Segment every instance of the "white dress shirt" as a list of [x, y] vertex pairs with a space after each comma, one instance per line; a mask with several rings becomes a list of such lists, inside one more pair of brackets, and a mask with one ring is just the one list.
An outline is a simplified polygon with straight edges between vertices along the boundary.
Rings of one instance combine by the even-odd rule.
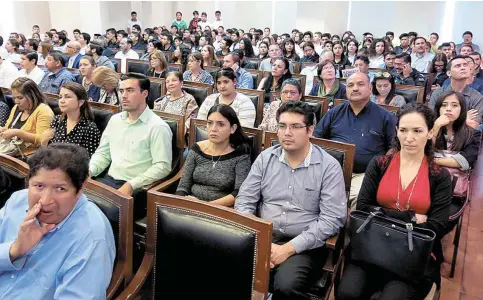
[[139, 55], [134, 50], [130, 49], [127, 53], [123, 53], [123, 51], [118, 51], [115, 56], [116, 59], [121, 59], [121, 73], [126, 73], [127, 64], [126, 63], [126, 59], [139, 59]]
[[0, 87], [10, 89], [12, 84], [14, 80], [18, 78], [18, 74], [19, 72], [17, 68], [11, 61], [7, 60], [4, 59], [2, 63], [0, 65]]
[[27, 74], [26, 69], [22, 69], [19, 71], [18, 72], [18, 77], [26, 77], [32, 79], [36, 84], [40, 84], [41, 81], [45, 75], [45, 72], [37, 66], [35, 66], [33, 70]]
[[20, 63], [21, 59], [21, 58], [20, 54], [13, 52], [15, 53], [7, 53], [7, 54], [4, 58], [4, 56], [1, 57], [8, 60], [13, 63]]

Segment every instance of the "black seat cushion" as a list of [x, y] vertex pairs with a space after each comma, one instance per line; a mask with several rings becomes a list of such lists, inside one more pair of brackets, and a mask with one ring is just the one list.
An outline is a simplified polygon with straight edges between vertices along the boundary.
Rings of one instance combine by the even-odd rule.
[[101, 134], [103, 133], [110, 119], [114, 113], [112, 111], [95, 108], [91, 108], [91, 110], [94, 116], [94, 121]]
[[416, 89], [412, 90], [406, 89], [396, 89], [395, 92], [395, 94], [402, 96], [406, 101], [406, 103], [417, 103], [418, 95], [418, 90]]
[[148, 101], [147, 103], [149, 108], [152, 109], [153, 109], [155, 100], [161, 97], [161, 88], [163, 83], [162, 82], [152, 81], [150, 83], [150, 90], [148, 96]]
[[61, 113], [60, 109], [58, 105], [58, 101], [56, 100], [51, 99], [47, 99], [47, 103], [54, 113], [56, 115], [60, 115]]
[[185, 84], [184, 86], [183, 84], [183, 90], [188, 93], [192, 95], [195, 99], [199, 107], [201, 107], [202, 102], [208, 97], [208, 89], [203, 87], [193, 86]]
[[[243, 94], [250, 98], [255, 107], [256, 113], [256, 120], [258, 119], [259, 115], [259, 111], [257, 110], [259, 101], [260, 101], [259, 96], [256, 94]], [[264, 99], [261, 99], [261, 101], [264, 101]]]
[[322, 102], [318, 101], [314, 101], [310, 100], [308, 101], [304, 101], [308, 104], [313, 108], [315, 115], [317, 123], [320, 121], [322, 112]]
[[118, 62], [116, 60], [112, 59], [111, 60], [112, 64], [113, 62], [114, 70], [116, 70], [117, 72], [118, 68]]
[[259, 74], [261, 73], [257, 72], [250, 72], [251, 77], [252, 75], [253, 83], [253, 88], [256, 89], [258, 88], [258, 84]]
[[128, 72], [132, 72], [136, 73], [145, 74], [149, 66], [147, 62], [148, 61], [127, 61], [127, 64]]
[[166, 118], [168, 117], [162, 117], [163, 120], [167, 123], [171, 130], [172, 134], [172, 165], [173, 171], [172, 169], [171, 173], [176, 172], [175, 167], [179, 167], [178, 164], [180, 160], [182, 155], [182, 151], [179, 151], [181, 150], [177, 148], [178, 125], [178, 123], [176, 119]]
[[251, 299], [254, 273], [256, 234], [250, 230], [237, 226], [222, 219], [198, 213], [165, 206], [157, 206], [155, 281], [153, 281], [153, 294], [155, 299], [165, 299], [181, 293], [183, 299], [220, 299], [242, 300]]
[[13, 99], [12, 95], [4, 95], [5, 102], [6, 102], [10, 109], [12, 109], [15, 104], [13, 100]]
[[9, 168], [3, 167], [0, 170], [4, 174], [0, 174], [0, 209], [4, 206], [6, 202], [11, 196], [15, 192], [26, 188], [26, 178], [17, 172]]

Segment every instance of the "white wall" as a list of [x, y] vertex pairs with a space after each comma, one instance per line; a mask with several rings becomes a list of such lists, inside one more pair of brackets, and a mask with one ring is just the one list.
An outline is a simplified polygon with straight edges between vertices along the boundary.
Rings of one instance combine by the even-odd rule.
[[472, 1], [472, 2], [461, 1], [456, 1], [455, 5], [454, 24], [452, 34], [454, 42], [459, 43], [463, 41], [462, 37], [462, 33], [468, 30], [473, 33], [473, 43], [478, 44], [481, 48], [483, 45], [483, 22], [482, 18], [483, 6], [483, 2]]

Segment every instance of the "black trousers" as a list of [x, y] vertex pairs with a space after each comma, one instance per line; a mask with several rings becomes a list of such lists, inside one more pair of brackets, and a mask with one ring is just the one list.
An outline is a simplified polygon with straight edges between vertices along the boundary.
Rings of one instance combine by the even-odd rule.
[[380, 292], [378, 300], [423, 300], [431, 290], [433, 282], [429, 277], [424, 277], [416, 282], [411, 282], [403, 279], [392, 273], [373, 265], [362, 262], [356, 262], [352, 261], [345, 267], [342, 279], [340, 283], [336, 300], [368, 300], [376, 293]]
[[[270, 290], [272, 293], [272, 300], [286, 300], [311, 299], [304, 295], [319, 278], [322, 274], [324, 265], [327, 257], [328, 251], [325, 247], [321, 247], [296, 254], [290, 257], [283, 263], [271, 270], [270, 277]], [[284, 242], [274, 240], [274, 243], [279, 244], [284, 244]]]
[[117, 180], [110, 176], [106, 174], [104, 177], [101, 177], [95, 178], [95, 180], [111, 187], [115, 189], [118, 189], [123, 186], [126, 182], [127, 181], [121, 180]]

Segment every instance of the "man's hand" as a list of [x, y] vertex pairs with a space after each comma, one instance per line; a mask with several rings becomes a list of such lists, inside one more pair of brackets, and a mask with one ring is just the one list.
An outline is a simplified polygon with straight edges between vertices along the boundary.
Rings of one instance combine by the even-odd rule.
[[279, 265], [284, 262], [288, 258], [296, 253], [295, 249], [290, 242], [288, 242], [283, 245], [279, 245], [272, 243], [270, 263], [270, 267], [273, 268]]
[[412, 70], [412, 68], [410, 64], [409, 63], [403, 66], [403, 73], [402, 71], [403, 78], [407, 78], [410, 77]]
[[35, 218], [39, 213], [42, 206], [39, 202], [30, 208], [23, 222], [20, 227], [16, 241], [12, 245], [9, 250], [11, 261], [12, 261], [25, 254], [37, 244], [41, 240], [43, 236], [55, 227], [55, 224], [44, 224], [40, 226], [35, 222]]
[[120, 192], [128, 196], [132, 196], [133, 189], [129, 182], [127, 182], [117, 190]]

